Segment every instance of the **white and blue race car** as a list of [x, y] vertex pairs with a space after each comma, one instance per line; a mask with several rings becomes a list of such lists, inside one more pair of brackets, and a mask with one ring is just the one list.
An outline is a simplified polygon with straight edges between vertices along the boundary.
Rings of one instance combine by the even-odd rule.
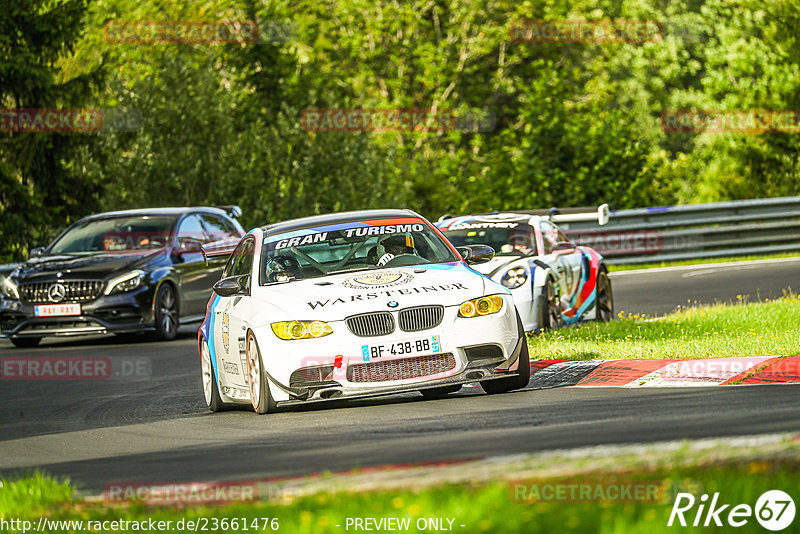
[[245, 235], [231, 255], [211, 299], [198, 337], [205, 401], [213, 412], [231, 404], [251, 404], [257, 413], [267, 413], [283, 405], [299, 405], [320, 401], [419, 391], [428, 397], [458, 391], [464, 383], [480, 382], [486, 393], [499, 393], [527, 386], [530, 374], [527, 339], [509, 289], [472, 270], [469, 266], [492, 260], [494, 250], [479, 244], [454, 248], [430, 222], [408, 210], [370, 210], [304, 218], [257, 228]]
[[475, 266], [478, 271], [510, 290], [526, 331], [538, 331], [587, 320], [610, 321], [614, 315], [613, 293], [607, 267], [602, 256], [594, 249], [572, 243], [554, 222], [583, 221], [596, 218], [601, 226], [608, 222], [608, 206], [604, 204], [595, 210], [574, 209], [562, 214], [557, 210], [539, 210], [460, 216], [444, 216], [435, 224], [455, 247], [477, 243], [489, 245], [497, 251], [492, 261]]

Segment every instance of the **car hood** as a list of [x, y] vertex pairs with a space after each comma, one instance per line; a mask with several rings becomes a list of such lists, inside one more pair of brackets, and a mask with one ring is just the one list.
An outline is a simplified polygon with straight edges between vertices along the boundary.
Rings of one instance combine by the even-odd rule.
[[287, 315], [287, 319], [317, 319], [329, 321], [341, 319], [359, 313], [407, 308], [412, 306], [440, 304], [446, 306], [458, 305], [466, 300], [482, 296], [489, 290], [502, 293], [502, 288], [493, 289], [486, 286], [493, 283], [462, 263], [452, 263], [361, 271], [261, 287], [253, 295], [271, 304]]
[[483, 274], [492, 278], [495, 278], [495, 276], [504, 274], [509, 268], [518, 264], [525, 264], [529, 258], [517, 255], [515, 256], [496, 256], [488, 262], [474, 266], [475, 270]]
[[116, 272], [137, 268], [154, 256], [164, 254], [164, 248], [152, 251], [132, 253], [104, 253], [88, 255], [56, 255], [32, 259], [20, 265], [16, 270], [14, 274], [18, 280], [31, 281], [38, 279], [49, 279], [56, 273], [63, 273], [64, 278], [83, 279], [102, 279]]

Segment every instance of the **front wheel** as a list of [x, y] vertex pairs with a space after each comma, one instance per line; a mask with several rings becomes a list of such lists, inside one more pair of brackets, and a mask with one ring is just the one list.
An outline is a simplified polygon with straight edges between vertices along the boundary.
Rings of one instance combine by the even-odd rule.
[[276, 410], [276, 404], [271, 395], [258, 345], [253, 332], [249, 330], [246, 344], [248, 386], [250, 393], [252, 405], [256, 413], [260, 414], [264, 414]]
[[540, 316], [541, 320], [539, 325], [541, 330], [554, 330], [562, 327], [562, 318], [560, 301], [553, 279], [548, 277], [540, 299]]
[[204, 396], [206, 404], [209, 410], [213, 412], [217, 412], [223, 409], [224, 405], [219, 394], [218, 386], [211, 360], [210, 353], [207, 342], [204, 339], [201, 344], [201, 372]]
[[607, 322], [614, 319], [614, 306], [612, 286], [606, 270], [602, 269], [598, 274], [597, 286], [596, 319], [602, 322]]
[[518, 327], [520, 334], [520, 341], [522, 345], [519, 357], [518, 370], [517, 368], [518, 375], [500, 379], [490, 380], [480, 382], [482, 387], [487, 394], [492, 394], [503, 393], [526, 387], [530, 380], [530, 371], [529, 350], [527, 342], [527, 337], [520, 319], [518, 316]]
[[172, 340], [176, 337], [179, 325], [178, 316], [178, 304], [176, 291], [173, 285], [169, 283], [164, 283], [158, 289], [156, 294], [154, 310], [154, 323], [157, 338], [163, 340]]

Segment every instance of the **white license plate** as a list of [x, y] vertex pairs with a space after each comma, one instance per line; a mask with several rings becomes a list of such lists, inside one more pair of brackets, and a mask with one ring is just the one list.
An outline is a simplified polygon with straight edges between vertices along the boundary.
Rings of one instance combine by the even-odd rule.
[[71, 304], [36, 305], [34, 308], [34, 315], [37, 317], [70, 316], [77, 316], [81, 315], [81, 304], [77, 303]]
[[441, 352], [441, 344], [439, 335], [433, 335], [409, 339], [401, 340], [395, 342], [378, 344], [362, 345], [362, 355], [363, 361], [367, 361], [376, 360], [384, 357], [405, 356], [415, 356], [421, 354], [433, 354]]

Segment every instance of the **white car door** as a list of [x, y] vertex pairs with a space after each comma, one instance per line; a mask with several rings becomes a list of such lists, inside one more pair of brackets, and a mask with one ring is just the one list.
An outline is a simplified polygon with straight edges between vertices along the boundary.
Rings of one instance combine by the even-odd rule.
[[564, 248], [564, 243], [569, 243], [566, 237], [552, 222], [541, 220], [540, 227], [547, 263], [554, 265], [558, 277], [558, 281], [561, 294], [562, 303], [567, 307], [579, 285], [581, 273], [581, 255], [574, 247]]
[[[245, 293], [226, 297], [220, 297], [220, 301], [216, 308], [215, 327], [215, 346], [219, 347], [218, 352], [223, 360], [220, 365], [220, 371], [224, 373], [226, 383], [238, 388], [247, 388], [246, 373], [245, 339], [246, 335], [244, 317], [248, 297]], [[233, 253], [223, 273], [223, 277], [242, 276], [249, 276], [252, 267], [255, 242], [251, 236], [241, 241]]]

